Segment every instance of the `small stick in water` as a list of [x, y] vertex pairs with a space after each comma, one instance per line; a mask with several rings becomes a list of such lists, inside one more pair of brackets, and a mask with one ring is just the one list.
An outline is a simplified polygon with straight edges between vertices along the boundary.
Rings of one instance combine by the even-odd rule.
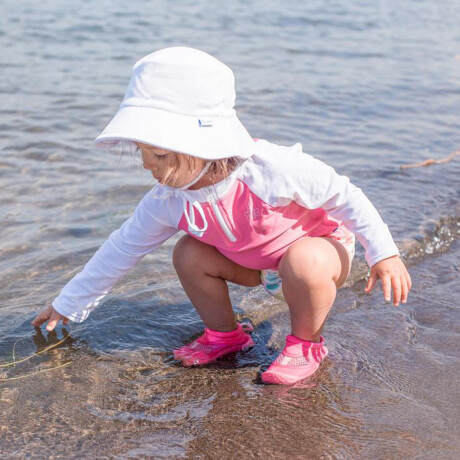
[[457, 150], [447, 157], [437, 160], [432, 158], [430, 159], [425, 160], [419, 163], [402, 165], [401, 164], [400, 169], [404, 170], [404, 169], [420, 167], [427, 166], [434, 164], [446, 163], [449, 162], [454, 159], [455, 156], [459, 156], [460, 154], [460, 150]]

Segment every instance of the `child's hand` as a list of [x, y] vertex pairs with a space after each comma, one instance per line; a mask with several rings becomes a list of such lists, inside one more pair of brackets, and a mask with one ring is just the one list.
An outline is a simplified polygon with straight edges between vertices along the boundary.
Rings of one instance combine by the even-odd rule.
[[411, 288], [412, 284], [410, 276], [404, 264], [399, 256], [392, 256], [392, 257], [382, 260], [371, 267], [370, 275], [365, 292], [370, 293], [374, 287], [379, 278], [381, 281], [383, 294], [386, 302], [390, 302], [391, 298], [391, 289], [393, 289], [393, 305], [398, 307], [400, 300], [404, 305], [407, 301], [408, 293]]
[[61, 315], [50, 305], [41, 310], [37, 315], [35, 319], [31, 323], [31, 324], [38, 327], [44, 322], [49, 319], [48, 325], [46, 327], [47, 331], [52, 331], [60, 320], [62, 319], [62, 324], [65, 325], [69, 322], [69, 319]]

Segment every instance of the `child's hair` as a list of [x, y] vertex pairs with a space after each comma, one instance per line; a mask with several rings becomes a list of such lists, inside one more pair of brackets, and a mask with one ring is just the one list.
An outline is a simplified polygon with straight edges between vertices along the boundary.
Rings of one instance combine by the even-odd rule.
[[[186, 161], [188, 163], [189, 169], [195, 169], [197, 158], [190, 155], [182, 154], [170, 150], [167, 156], [168, 165], [168, 169], [161, 182], [165, 184], [168, 180], [174, 183], [177, 178], [178, 172], [182, 161]], [[208, 177], [213, 178], [221, 175], [225, 177], [236, 169], [241, 160], [237, 157], [230, 157], [224, 159], [211, 161], [211, 164], [206, 174]], [[121, 140], [115, 144], [115, 150], [124, 153], [129, 153], [133, 158], [138, 159], [139, 149], [133, 141]]]

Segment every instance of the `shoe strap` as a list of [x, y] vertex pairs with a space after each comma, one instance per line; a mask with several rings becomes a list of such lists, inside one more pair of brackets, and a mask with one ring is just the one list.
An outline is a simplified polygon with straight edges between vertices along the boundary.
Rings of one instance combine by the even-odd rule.
[[233, 331], [227, 332], [221, 332], [209, 329], [210, 328], [205, 328], [205, 331], [206, 335], [210, 335], [220, 337], [227, 337], [231, 336], [238, 335], [242, 332], [252, 332], [254, 329], [251, 323], [237, 323], [237, 327], [238, 328]]
[[324, 337], [320, 335], [320, 341], [318, 342], [313, 342], [301, 339], [296, 336], [289, 334], [286, 338], [286, 346], [302, 344], [304, 346], [308, 348], [320, 348], [325, 344], [324, 341]]

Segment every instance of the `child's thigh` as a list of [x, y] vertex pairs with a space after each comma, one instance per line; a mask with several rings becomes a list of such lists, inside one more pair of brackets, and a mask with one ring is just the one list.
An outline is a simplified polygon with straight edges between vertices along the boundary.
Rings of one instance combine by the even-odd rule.
[[179, 275], [191, 277], [205, 275], [221, 278], [236, 284], [251, 287], [259, 285], [261, 282], [259, 270], [250, 269], [239, 265], [229, 259], [219, 252], [215, 247], [202, 242], [188, 235], [184, 235], [176, 244], [173, 254], [173, 263]]
[[279, 272], [282, 279], [289, 276], [302, 277], [313, 279], [324, 278], [333, 280], [338, 288], [344, 283], [349, 273], [350, 267], [350, 258], [347, 251], [342, 243], [332, 238], [324, 237], [312, 237], [299, 240], [291, 245], [282, 258], [279, 267]]

